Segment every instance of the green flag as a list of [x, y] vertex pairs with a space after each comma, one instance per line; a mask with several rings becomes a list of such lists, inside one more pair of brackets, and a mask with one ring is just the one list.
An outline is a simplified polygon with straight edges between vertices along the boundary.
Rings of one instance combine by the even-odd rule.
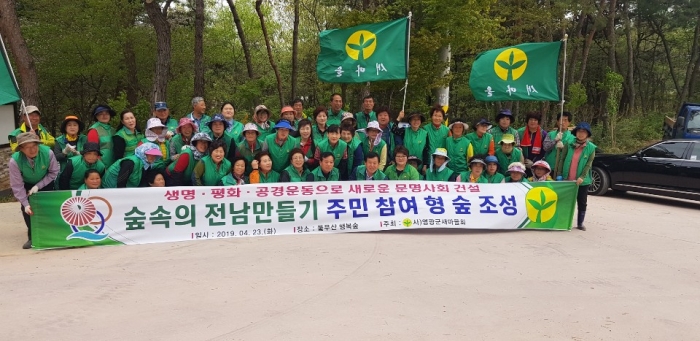
[[469, 85], [476, 100], [485, 101], [512, 101], [516, 100], [535, 101], [560, 101], [557, 77], [558, 73], [558, 62], [561, 42], [553, 42], [551, 43], [527, 43], [483, 52], [477, 56], [473, 64], [469, 81]]
[[407, 47], [408, 17], [393, 21], [371, 24], [365, 24], [343, 29], [325, 30], [320, 33], [320, 51], [317, 63], [317, 72], [319, 80], [326, 82], [339, 83], [358, 83], [372, 81], [405, 79], [407, 72]]
[[8, 103], [12, 103], [16, 102], [20, 100], [19, 92], [13, 80], [9, 62], [4, 50], [4, 43], [3, 46], [3, 51], [0, 52], [2, 55], [2, 65], [0, 65], [0, 105], [4, 105]]

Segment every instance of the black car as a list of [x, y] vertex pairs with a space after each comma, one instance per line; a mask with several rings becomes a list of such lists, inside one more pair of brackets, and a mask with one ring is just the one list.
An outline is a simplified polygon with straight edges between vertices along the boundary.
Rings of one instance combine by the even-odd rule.
[[659, 142], [631, 154], [622, 155], [598, 154], [594, 158], [592, 173], [592, 182], [589, 188], [589, 194], [596, 195], [603, 195], [611, 188], [617, 191], [630, 191], [695, 200], [700, 200], [700, 140], [677, 139]]

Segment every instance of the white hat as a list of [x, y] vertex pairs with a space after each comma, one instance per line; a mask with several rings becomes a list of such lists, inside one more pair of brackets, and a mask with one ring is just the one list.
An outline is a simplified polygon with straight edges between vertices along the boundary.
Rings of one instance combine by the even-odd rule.
[[442, 156], [446, 158], [448, 160], [450, 160], [449, 156], [447, 154], [447, 149], [445, 148], [437, 148], [433, 154], [431, 155], [434, 156]]
[[256, 125], [257, 124], [252, 123], [248, 123], [244, 125], [243, 133], [245, 133], [247, 131], [255, 131], [259, 135], [260, 133]]
[[150, 118], [147, 122], [147, 130], [149, 130], [153, 128], [161, 127], [165, 127], [159, 118], [153, 117], [154, 118]]
[[370, 130], [368, 129], [373, 129], [378, 130], [381, 134], [383, 131], [380, 127], [378, 121], [370, 121], [365, 129], [365, 131]]

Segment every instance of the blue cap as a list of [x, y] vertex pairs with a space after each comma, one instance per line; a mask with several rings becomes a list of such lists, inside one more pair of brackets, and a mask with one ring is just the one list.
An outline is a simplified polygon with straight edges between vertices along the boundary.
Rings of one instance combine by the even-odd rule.
[[586, 131], [588, 133], [588, 137], [590, 137], [592, 136], [591, 127], [589, 123], [585, 122], [580, 122], [572, 131], [575, 135], [577, 131], [582, 129]]
[[495, 156], [490, 155], [485, 158], [485, 162], [488, 164], [489, 163], [497, 163], [498, 165], [498, 158]]
[[474, 127], [478, 126], [479, 125], [486, 125], [488, 126], [493, 125], [485, 118], [481, 118], [481, 119], [477, 121], [474, 125]]
[[163, 110], [168, 109], [166, 102], [155, 102], [154, 107], [155, 110]]
[[274, 127], [274, 129], [282, 129], [295, 130], [287, 120], [281, 120], [277, 122], [277, 123]]
[[222, 114], [218, 113], [219, 114], [214, 115], [210, 121], [206, 123], [210, 130], [212, 129], [212, 126], [214, 122], [223, 122], [224, 125], [226, 130], [230, 127], [231, 124], [224, 118]]

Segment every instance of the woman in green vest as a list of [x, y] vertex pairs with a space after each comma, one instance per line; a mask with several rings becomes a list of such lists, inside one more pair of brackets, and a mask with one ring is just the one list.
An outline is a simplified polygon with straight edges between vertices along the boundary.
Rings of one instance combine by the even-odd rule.
[[275, 133], [266, 137], [265, 141], [263, 143], [263, 151], [269, 151], [272, 159], [273, 166], [273, 170], [278, 173], [285, 169], [289, 164], [289, 154], [292, 149], [299, 148], [299, 144], [298, 140], [290, 135], [290, 132], [294, 129], [291, 125], [291, 123], [286, 120], [279, 120], [275, 127]]
[[308, 182], [340, 181], [340, 173], [338, 169], [334, 167], [334, 157], [333, 153], [329, 152], [325, 152], [321, 154], [320, 160], [321, 158], [320, 165], [313, 171], [307, 175], [306, 180]]
[[575, 181], [578, 186], [577, 201], [578, 216], [577, 217], [577, 229], [585, 231], [584, 221], [587, 207], [587, 198], [588, 188], [592, 182], [591, 175], [591, 170], [595, 154], [596, 146], [588, 140], [591, 136], [591, 128], [589, 124], [585, 122], [581, 122], [574, 128], [573, 133], [576, 139], [562, 150], [563, 154], [561, 157], [564, 160], [557, 170], [556, 175], [561, 175], [565, 180]]
[[257, 154], [256, 154], [252, 164], [253, 171], [251, 173], [249, 177], [251, 184], [264, 183], [275, 183], [279, 182], [280, 174], [273, 170], [273, 162], [270, 153], [267, 151], [263, 151]]
[[419, 179], [417, 180], [425, 180], [425, 174], [420, 170], [424, 167], [422, 167], [422, 160], [419, 158], [415, 156], [409, 156], [408, 159], [408, 165], [412, 166], [417, 170], [419, 175]]
[[161, 149], [156, 145], [147, 141], [137, 147], [133, 156], [126, 157], [116, 161], [112, 166], [108, 167], [103, 180], [103, 188], [123, 188], [148, 187], [147, 181], [147, 171], [154, 171], [153, 167], [162, 157]]
[[424, 128], [428, 135], [429, 146], [429, 150], [435, 150], [438, 148], [446, 148], [446, 141], [449, 135], [450, 131], [447, 126], [444, 125], [445, 113], [441, 105], [436, 105], [431, 108], [430, 112], [431, 124], [426, 125]]
[[23, 249], [28, 249], [32, 247], [31, 238], [31, 223], [30, 216], [34, 214], [32, 208], [29, 204], [29, 197], [39, 191], [49, 191], [54, 189], [54, 182], [60, 170], [60, 167], [50, 147], [41, 144], [41, 139], [33, 132], [20, 133], [16, 137], [16, 150], [12, 155], [8, 163], [10, 186], [14, 196], [21, 205], [21, 209], [25, 223], [28, 229], [28, 241], [23, 245]]
[[317, 145], [326, 138], [325, 133], [326, 135], [327, 128], [328, 114], [326, 108], [323, 106], [317, 106], [313, 113], [314, 123], [313, 128], [313, 132], [312, 134], [314, 139], [314, 143]]
[[341, 139], [346, 143], [347, 147], [347, 170], [348, 174], [351, 174], [353, 170], [360, 166], [364, 159], [364, 155], [363, 146], [361, 141], [356, 135], [356, 131], [351, 124], [346, 125], [345, 123], [341, 123], [340, 133]]
[[382, 131], [377, 121], [370, 121], [366, 129], [359, 129], [358, 131], [362, 132], [367, 136], [362, 141], [363, 154], [365, 156], [371, 152], [377, 153], [380, 157], [379, 169], [381, 170], [385, 169], [387, 164], [388, 150], [386, 143], [382, 138]]
[[68, 159], [72, 157], [79, 156], [88, 137], [80, 133], [84, 130], [84, 124], [77, 116], [67, 116], [62, 123], [60, 129], [62, 135], [55, 139], [55, 143], [53, 149], [54, 154], [61, 167], [61, 170], [63, 170]]
[[511, 126], [515, 123], [515, 119], [510, 109], [501, 109], [495, 119], [496, 124], [492, 128], [487, 131], [493, 136], [495, 144], [499, 144], [505, 134], [510, 134], [514, 136], [516, 146], [520, 145], [519, 144], [519, 137], [518, 130]]
[[232, 102], [224, 102], [219, 110], [224, 118], [229, 124], [228, 128], [226, 130], [226, 134], [235, 144], [239, 143], [244, 139], [242, 134], [244, 126], [241, 122], [235, 120], [235, 110]]
[[101, 174], [95, 169], [88, 169], [85, 173], [82, 185], [76, 190], [94, 190], [102, 188], [101, 182], [102, 178], [102, 174]]
[[486, 178], [489, 183], [503, 183], [505, 180], [505, 176], [499, 172], [499, 163], [497, 157], [489, 155], [485, 158], [486, 168], [486, 172], [482, 176]]
[[219, 140], [223, 142], [225, 146], [227, 153], [225, 157], [230, 162], [235, 156], [235, 152], [236, 144], [232, 137], [226, 134], [226, 130], [230, 127], [230, 123], [226, 120], [222, 114], [215, 114], [207, 124], [209, 134], [213, 141]]
[[235, 156], [238, 157], [242, 157], [247, 160], [247, 164], [246, 175], [250, 175], [252, 171], [252, 162], [254, 158], [258, 153], [262, 152], [262, 143], [259, 139], [260, 134], [257, 127], [255, 123], [248, 123], [244, 126], [243, 133], [245, 140], [238, 144], [236, 149]]
[[305, 156], [303, 152], [300, 148], [296, 148], [291, 151], [289, 155], [290, 165], [283, 170], [280, 174], [279, 182], [301, 182], [305, 181], [307, 176], [311, 173], [305, 166]]
[[478, 155], [480, 156], [475, 156], [471, 159], [469, 164], [470, 170], [461, 174], [461, 181], [467, 183], [488, 183], [488, 180], [483, 176], [486, 166], [483, 155]]
[[176, 131], [177, 134], [170, 139], [169, 144], [169, 152], [170, 158], [173, 162], [177, 160], [180, 153], [189, 148], [192, 144], [192, 138], [194, 134], [198, 133], [198, 128], [196, 124], [188, 117], [184, 117], [180, 119], [177, 129], [176, 127]]
[[120, 113], [120, 123], [113, 138], [114, 154], [114, 158], [115, 160], [134, 155], [134, 152], [139, 143], [144, 139], [144, 135], [139, 128], [137, 122], [136, 118], [133, 112], [129, 110], [125, 110]]
[[235, 157], [232, 163], [231, 171], [226, 176], [222, 178], [218, 185], [223, 186], [237, 186], [246, 184], [249, 181], [245, 175], [245, 172], [247, 168], [247, 159], [240, 157]]
[[466, 137], [470, 140], [474, 150], [474, 154], [485, 155], [495, 155], [495, 146], [493, 136], [487, 132], [491, 124], [487, 119], [483, 118], [474, 124], [474, 132], [469, 133]]
[[110, 125], [110, 121], [117, 113], [110, 107], [106, 105], [99, 105], [92, 111], [92, 117], [96, 122], [87, 130], [87, 142], [99, 143], [102, 154], [101, 160], [108, 168], [115, 160], [113, 152], [113, 136], [117, 131]]
[[59, 176], [58, 179], [58, 190], [77, 190], [84, 182], [84, 175], [87, 170], [96, 169], [102, 176], [105, 171], [105, 166], [99, 158], [101, 154], [98, 144], [90, 142], [85, 144], [82, 152], [82, 156], [76, 156], [72, 157], [67, 161], [66, 166]]
[[394, 157], [395, 163], [387, 167], [387, 168], [384, 172], [388, 180], [407, 180], [409, 181], [420, 180], [420, 175], [417, 169], [408, 164], [409, 151], [403, 146], [397, 146], [394, 151]]
[[325, 152], [331, 152], [334, 156], [334, 167], [340, 171], [341, 180], [347, 180], [351, 173], [347, 173], [349, 156], [348, 153], [347, 143], [341, 139], [340, 126], [333, 124], [327, 130], [327, 139], [322, 140], [317, 144], [314, 158], [320, 163], [320, 156]]
[[275, 124], [273, 121], [269, 120], [271, 113], [269, 109], [264, 105], [259, 105], [254, 109], [253, 122], [257, 127], [257, 128], [260, 133], [259, 139], [263, 140], [269, 135], [273, 133], [273, 128]]
[[517, 162], [524, 163], [524, 159], [522, 153], [519, 148], [515, 148], [516, 142], [512, 134], [504, 134], [499, 144], [500, 148], [496, 152], [496, 156], [498, 160], [500, 170], [504, 176], [508, 176], [508, 168], [513, 162]]
[[154, 169], [164, 169], [171, 163], [170, 154], [169, 141], [167, 137], [168, 133], [167, 127], [163, 125], [160, 119], [154, 117], [149, 119], [147, 122], [147, 127], [145, 133], [145, 138], [141, 141], [152, 143], [159, 147], [162, 155], [162, 159], [158, 160], [153, 166]]
[[444, 148], [438, 148], [432, 155], [430, 166], [427, 171], [425, 175], [425, 180], [430, 181], [438, 181], [461, 182], [460, 174], [453, 171], [447, 167], [448, 162], [449, 164], [450, 159], [447, 154], [447, 150]]
[[193, 184], [196, 186], [216, 186], [223, 177], [230, 172], [231, 166], [230, 161], [226, 159], [226, 144], [221, 140], [216, 140], [211, 143], [209, 149], [209, 155], [202, 157], [193, 170]]
[[194, 168], [203, 157], [208, 155], [209, 146], [212, 141], [208, 134], [203, 132], [201, 133], [196, 133], [191, 140], [191, 144], [179, 154], [177, 159], [168, 166], [165, 171], [165, 179], [168, 187], [175, 186], [192, 186], [192, 176]]
[[506, 172], [510, 175], [505, 178], [506, 183], [529, 182], [526, 176], [526, 168], [524, 164], [520, 162], [512, 162], [508, 167]]
[[[429, 148], [430, 143], [427, 131], [421, 127], [426, 118], [419, 112], [414, 112], [409, 115], [408, 120], [410, 127], [401, 129], [397, 128], [394, 132], [399, 136], [403, 138], [403, 145], [409, 150], [409, 156], [414, 156], [421, 159], [423, 166], [422, 172], [426, 172], [427, 165], [433, 161], [430, 155], [431, 150]], [[401, 111], [397, 119], [399, 122], [403, 117], [405, 112]]]
[[460, 118], [455, 118], [449, 126], [452, 135], [446, 138], [446, 147], [449, 158], [450, 156], [450, 161], [448, 165], [449, 168], [458, 173], [466, 172], [468, 169], [468, 161], [473, 157], [474, 153], [471, 141], [464, 135], [469, 126]]
[[300, 147], [304, 153], [306, 162], [307, 169], [311, 170], [315, 169], [318, 165], [318, 161], [314, 158], [316, 147], [313, 136], [313, 129], [311, 121], [305, 118], [300, 120], [297, 124], [298, 128], [299, 138]]

